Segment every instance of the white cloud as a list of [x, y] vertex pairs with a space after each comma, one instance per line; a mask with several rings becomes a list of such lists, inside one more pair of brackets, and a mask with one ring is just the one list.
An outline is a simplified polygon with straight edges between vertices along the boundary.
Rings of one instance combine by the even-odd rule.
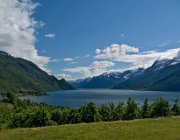
[[75, 60], [82, 59], [90, 57], [90, 56], [91, 55], [87, 54], [83, 56], [80, 56], [74, 57]]
[[47, 38], [48, 38], [52, 39], [56, 37], [57, 36], [53, 33], [48, 33], [50, 34], [43, 35]]
[[114, 63], [109, 61], [94, 61], [92, 64], [86, 67], [79, 67], [69, 68], [63, 69], [64, 72], [75, 73], [77, 73], [81, 75], [81, 78], [83, 78], [95, 76], [99, 75], [107, 71], [107, 68], [114, 66]]
[[82, 59], [90, 57], [89, 53], [88, 55], [87, 53], [86, 55], [72, 58], [67, 57], [67, 58], [60, 59], [58, 58], [50, 59], [50, 61], [51, 63], [56, 62], [64, 62], [62, 61], [67, 62], [72, 62], [67, 64], [73, 64], [78, 63], [76, 61], [80, 59]]
[[78, 78], [76, 77], [74, 77], [69, 74], [62, 73], [55, 76], [59, 79], [63, 79], [63, 78], [67, 80], [74, 80]]
[[16, 0], [0, 0], [0, 50], [8, 53], [15, 57], [18, 57], [29, 60], [33, 62], [38, 65], [38, 66], [44, 70], [48, 70], [45, 67], [46, 65], [49, 61], [49, 57], [41, 56], [38, 55], [38, 51], [35, 47], [36, 40], [35, 33], [35, 29], [37, 26], [42, 24], [42, 22], [36, 21], [32, 16], [34, 9], [39, 5], [36, 3], [34, 3], [30, 0], [20, 0], [22, 1]]
[[90, 66], [90, 68], [94, 68], [92, 69], [99, 68], [105, 68], [114, 66], [114, 63], [109, 61], [94, 61]]
[[170, 43], [170, 41], [164, 41], [166, 42], [161, 42], [158, 46], [160, 47], [164, 47], [169, 45]]
[[[101, 50], [100, 49], [96, 49], [94, 59], [97, 59], [91, 63], [89, 66], [81, 66], [70, 68], [66, 68], [62, 70], [65, 74], [66, 73], [70, 74], [72, 79], [80, 79], [99, 75], [106, 72], [110, 73], [111, 72], [122, 72], [126, 70], [135, 69], [141, 67], [146, 68], [150, 66], [157, 60], [168, 59], [172, 59], [178, 55], [180, 51], [180, 48], [171, 49], [164, 51], [156, 52], [158, 51], [151, 50], [153, 51], [148, 51], [140, 52], [138, 48], [124, 44], [121, 45], [117, 44], [112, 44], [111, 46]], [[112, 69], [116, 62], [120, 62], [131, 63], [130, 67], [126, 68], [118, 69]], [[79, 76], [73, 76], [74, 74], [77, 75], [81, 75]]]
[[71, 62], [75, 60], [72, 58], [64, 58], [63, 61], [67, 62]]
[[50, 62], [61, 62], [63, 60], [61, 59], [50, 59]]
[[98, 59], [98, 58], [101, 59], [110, 59], [117, 58], [121, 56], [123, 56], [127, 54], [134, 53], [138, 53], [139, 51], [139, 49], [125, 44], [120, 45], [118, 44], [112, 44], [111, 46], [104, 49], [105, 50], [96, 49], [96, 53], [97, 55], [94, 57]]
[[71, 73], [77, 73], [81, 75], [80, 79], [81, 78], [85, 78], [91, 76], [91, 70], [90, 72], [89, 67], [76, 67], [72, 68], [66, 68], [61, 71]]
[[100, 54], [101, 52], [101, 50], [97, 48], [95, 52], [96, 54]]
[[175, 57], [179, 51], [180, 50], [179, 48], [173, 49], [168, 50], [159, 52], [155, 51], [152, 51], [140, 52], [138, 48], [134, 47], [124, 44], [121, 45], [117, 44], [112, 44], [111, 46], [104, 49], [105, 50], [101, 50], [100, 49], [101, 53], [95, 55], [94, 59], [99, 59], [115, 61], [123, 62], [132, 63], [133, 67], [142, 67], [146, 68], [150, 66], [158, 59], [171, 59]]

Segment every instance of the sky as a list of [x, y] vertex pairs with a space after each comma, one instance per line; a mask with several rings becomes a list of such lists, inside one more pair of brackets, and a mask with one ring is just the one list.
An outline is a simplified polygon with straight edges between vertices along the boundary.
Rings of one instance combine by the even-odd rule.
[[120, 72], [129, 69], [135, 69], [141, 67], [146, 68], [152, 65], [156, 60], [165, 59], [171, 59], [175, 57], [180, 50], [180, 0], [5, 0], [0, 0], [0, 50], [8, 53], [15, 57], [20, 57], [33, 62], [50, 74], [54, 75], [59, 79], [64, 78], [68, 80], [80, 79], [98, 75], [107, 72]]

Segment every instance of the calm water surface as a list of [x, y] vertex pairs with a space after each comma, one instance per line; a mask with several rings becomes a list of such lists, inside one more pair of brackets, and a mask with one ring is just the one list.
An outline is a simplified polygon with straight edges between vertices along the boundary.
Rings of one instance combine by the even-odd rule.
[[105, 103], [114, 102], [116, 105], [119, 101], [123, 101], [125, 104], [129, 97], [133, 97], [135, 100], [139, 105], [140, 106], [142, 105], [145, 98], [148, 98], [150, 103], [151, 102], [153, 101], [159, 96], [160, 96], [167, 100], [172, 104], [173, 103], [175, 99], [180, 98], [180, 92], [169, 92], [145, 91], [125, 90], [121, 90], [101, 89], [94, 89], [88, 90], [82, 89], [84, 90], [77, 90], [59, 91], [49, 92], [49, 96], [30, 96], [22, 97], [20, 98], [25, 99], [29, 98], [31, 101], [39, 103], [43, 102], [52, 105], [61, 106], [66, 107], [77, 108], [81, 106], [82, 104], [87, 103], [91, 101], [95, 102], [98, 105]]

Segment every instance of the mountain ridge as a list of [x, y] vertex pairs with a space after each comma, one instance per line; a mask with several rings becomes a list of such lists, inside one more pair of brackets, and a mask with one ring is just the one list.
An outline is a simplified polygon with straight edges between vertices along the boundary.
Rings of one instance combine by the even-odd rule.
[[77, 81], [76, 82], [72, 82], [72, 85], [78, 88], [107, 88], [118, 89], [139, 90], [147, 90], [168, 91], [180, 91], [180, 53], [178, 53], [177, 57], [176, 57], [172, 59], [168, 59], [158, 60], [153, 63], [153, 65], [145, 69], [141, 68], [140, 68], [136, 70], [128, 70], [123, 72], [105, 73], [101, 74], [101, 75], [86, 79]]
[[30, 61], [20, 58], [16, 58], [12, 56], [5, 52], [0, 51], [0, 92], [12, 91], [25, 90], [23, 89], [28, 90], [46, 91], [57, 90], [74, 89], [72, 86], [63, 79], [62, 80], [58, 80], [57, 78], [52, 75], [50, 75], [42, 70], [36, 65]]
[[175, 58], [173, 59], [161, 60], [155, 61], [153, 65], [150, 67], [144, 70], [144, 71], [139, 77], [137, 76], [134, 77], [125, 81], [121, 82], [113, 87], [113, 89], [127, 89], [142, 90], [146, 90], [169, 91], [180, 91], [180, 61]]
[[119, 83], [119, 82], [129, 78], [134, 75], [138, 75], [139, 74], [145, 69], [142, 68], [140, 68], [136, 70], [129, 70], [122, 72], [118, 72], [104, 73], [98, 76], [95, 76], [91, 78], [88, 78], [75, 81], [70, 82], [74, 87], [79, 88], [110, 88]]

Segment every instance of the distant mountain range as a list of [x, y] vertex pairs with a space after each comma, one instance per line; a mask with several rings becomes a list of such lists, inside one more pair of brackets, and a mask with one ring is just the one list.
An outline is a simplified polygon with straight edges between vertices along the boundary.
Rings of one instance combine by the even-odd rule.
[[56, 77], [48, 75], [47, 73], [42, 70], [37, 66], [33, 63], [29, 61], [19, 58], [12, 57], [12, 56], [4, 52], [1, 52], [0, 50], [0, 92], [11, 91], [15, 91], [23, 89], [24, 90], [29, 90], [44, 91], [57, 90], [61, 90], [74, 89], [72, 86], [63, 79], [62, 80], [58, 80]]
[[122, 72], [105, 73], [101, 75], [90, 78], [88, 78], [83, 80], [79, 80], [72, 82], [71, 81], [72, 85], [78, 88], [107, 88], [120, 89], [141, 90], [147, 90], [168, 91], [180, 91], [180, 57], [176, 57], [176, 58], [169, 60], [170, 59], [164, 60], [159, 60], [155, 62], [152, 66], [146, 69], [138, 68], [140, 69], [134, 70], [130, 70], [120, 73]]
[[104, 73], [98, 76], [97, 76], [90, 78], [82, 79], [74, 81], [69, 82], [75, 87], [80, 88], [111, 88], [117, 84], [126, 80], [136, 75], [139, 75], [144, 69], [141, 68], [137, 70], [128, 70], [122, 73], [120, 72]]

